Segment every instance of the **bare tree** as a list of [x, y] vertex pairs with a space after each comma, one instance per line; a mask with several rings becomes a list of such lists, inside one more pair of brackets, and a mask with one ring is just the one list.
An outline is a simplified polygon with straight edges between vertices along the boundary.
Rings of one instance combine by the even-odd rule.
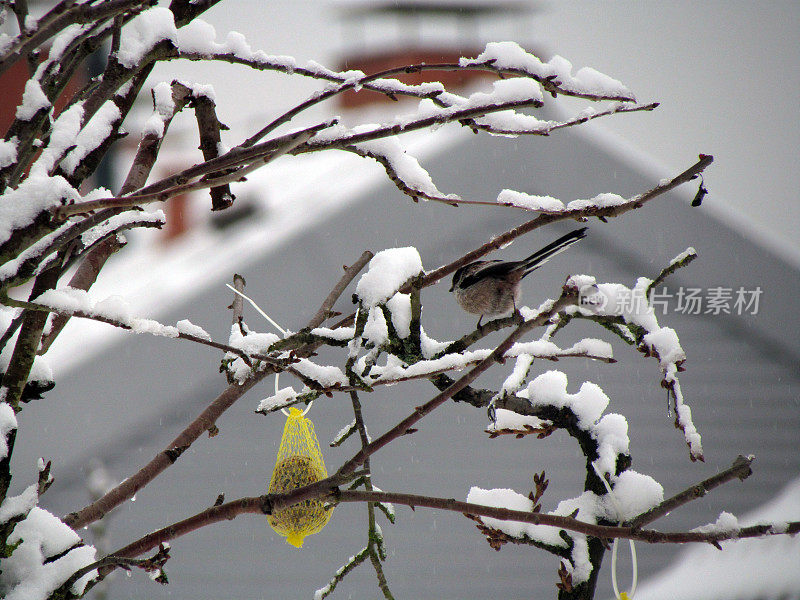
[[[558, 598], [591, 598], [610, 540], [628, 539], [654, 543], [718, 542], [747, 537], [797, 533], [799, 523], [743, 527], [725, 521], [698, 531], [668, 533], [646, 528], [656, 519], [733, 478], [747, 478], [752, 457], [738, 457], [729, 469], [665, 500], [653, 478], [632, 471], [625, 419], [603, 413], [609, 399], [597, 385], [584, 385], [578, 393], [568, 394], [565, 374], [551, 371], [534, 376], [533, 361], [567, 359], [614, 362], [609, 343], [591, 338], [564, 349], [552, 340], [575, 319], [592, 320], [656, 363], [691, 460], [703, 460], [702, 446], [678, 380], [685, 358], [675, 331], [659, 324], [648, 302], [652, 288], [696, 256], [688, 250], [631, 289], [605, 284], [587, 276], [571, 277], [538, 309], [520, 308], [444, 344], [425, 336], [421, 313], [423, 290], [522, 235], [558, 221], [617, 218], [698, 177], [714, 160], [705, 154], [682, 173], [628, 199], [607, 194], [567, 204], [504, 189], [495, 201], [441, 193], [420, 164], [401, 147], [401, 134], [453, 122], [481, 134], [544, 135], [618, 113], [655, 110], [657, 103], [639, 104], [623, 84], [587, 68], [576, 73], [559, 61], [544, 62], [512, 43], [489, 44], [479, 56], [451, 64], [405, 65], [381, 73], [337, 72], [254, 51], [239, 37], [200, 46], [196, 36], [178, 35], [198, 25], [198, 16], [219, 0], [173, 0], [167, 9], [148, 0], [62, 1], [38, 20], [29, 17], [25, 1], [2, 2], [18, 19], [19, 35], [0, 38], [0, 75], [20, 60], [31, 70], [16, 117], [0, 143], [0, 301], [5, 306], [1, 346], [12, 349], [2, 368], [0, 427], [0, 589], [7, 598], [78, 598], [116, 568], [148, 570], [164, 583], [169, 540], [206, 525], [248, 513], [272, 516], [291, 507], [317, 500], [329, 513], [338, 502], [363, 502], [368, 508], [368, 541], [316, 595], [325, 598], [354, 567], [369, 560], [383, 595], [392, 597], [382, 566], [387, 553], [377, 520], [382, 513], [394, 521], [392, 503], [460, 512], [470, 518], [494, 548], [507, 543], [531, 544], [559, 557]], [[232, 206], [237, 181], [276, 158], [333, 149], [348, 151], [381, 164], [396, 187], [410, 197], [465, 207], [482, 203], [534, 213], [530, 220], [438, 268], [425, 273], [418, 252], [406, 248], [363, 253], [345, 272], [304, 328], [282, 336], [256, 333], [243, 322], [240, 296], [234, 296], [232, 338], [221, 343], [187, 321], [171, 326], [102, 309], [86, 296], [109, 256], [125, 247], [125, 230], [162, 227], [163, 213], [146, 211], [147, 206], [190, 191], [209, 189], [212, 211]], [[59, 519], [36, 506], [52, 480], [50, 463], [41, 465], [38, 483], [16, 495], [10, 495], [17, 413], [55, 386], [42, 362], [52, 342], [71, 317], [100, 321], [114, 327], [208, 345], [226, 352], [222, 367], [231, 384], [148, 463], [87, 505]], [[224, 501], [101, 557], [74, 532], [98, 521], [165, 471], [248, 390], [279, 372], [296, 379], [301, 389], [285, 388], [263, 402], [258, 411], [267, 414], [335, 394], [349, 394], [354, 418], [335, 443], [356, 433], [361, 447], [334, 471], [283, 491]], [[474, 489], [465, 501], [380, 490], [373, 483], [370, 463], [378, 451], [414, 431], [416, 423], [453, 399], [490, 412], [489, 435], [544, 436], [563, 428], [585, 455], [584, 494], [564, 501], [550, 514], [541, 511], [539, 502], [549, 482], [542, 472], [529, 496]], [[320, 91], [274, 119], [231, 150], [220, 150], [220, 123], [213, 98], [201, 88], [178, 81], [143, 88], [155, 64], [178, 59], [227, 62], [321, 81]], [[416, 111], [380, 125], [343, 126], [335, 120], [301, 123], [305, 110], [347, 91], [364, 90], [421, 100]], [[431, 398], [374, 440], [368, 436], [358, 397], [384, 385], [427, 379], [436, 387]], [[123, 123], [140, 94], [152, 95], [153, 109], [124, 182], [116, 193], [86, 187], [104, 156], [124, 137]], [[174, 115], [187, 108], [195, 111], [204, 161], [147, 185]], [[423, 70], [482, 70], [498, 76], [490, 90], [464, 97], [435, 83], [407, 86], [393, 76]], [[538, 121], [529, 110], [542, 107], [544, 96], [581, 98], [593, 106], [564, 122]], [[98, 51], [105, 56], [105, 70], [72, 95], [60, 111], [53, 108], [76, 72]], [[331, 307], [356, 278], [357, 311], [348, 316], [335, 315]], [[510, 371], [500, 389], [478, 389], [472, 383], [489, 368]], [[23, 553], [31, 533], [68, 542]], [[340, 350], [338, 364], [317, 364], [315, 351], [323, 345]], [[508, 329], [503, 341], [492, 347], [479, 347], [489, 333]], [[30, 570], [6, 568], [33, 559]], [[297, 127], [279, 135], [276, 130], [288, 123]]]

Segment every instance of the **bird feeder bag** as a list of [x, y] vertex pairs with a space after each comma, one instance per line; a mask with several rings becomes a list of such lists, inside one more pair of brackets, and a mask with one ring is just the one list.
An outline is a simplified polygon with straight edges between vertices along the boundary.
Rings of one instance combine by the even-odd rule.
[[[300, 487], [309, 485], [327, 477], [327, 473], [318, 441], [314, 431], [313, 423], [296, 408], [291, 406], [284, 429], [275, 466], [267, 489], [270, 494], [286, 493]], [[276, 511], [266, 517], [271, 527], [291, 545], [300, 548], [306, 536], [319, 532], [327, 523], [331, 516], [333, 508], [320, 499], [310, 499]]]

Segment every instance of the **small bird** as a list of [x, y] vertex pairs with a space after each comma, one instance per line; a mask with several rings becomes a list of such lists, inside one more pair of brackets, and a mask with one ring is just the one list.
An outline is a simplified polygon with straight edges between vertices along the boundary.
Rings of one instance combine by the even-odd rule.
[[520, 297], [520, 282], [528, 274], [542, 265], [550, 258], [586, 236], [586, 227], [572, 231], [539, 250], [524, 260], [507, 262], [497, 260], [472, 262], [455, 271], [450, 291], [455, 293], [456, 302], [467, 312], [480, 315], [478, 328], [483, 317], [494, 317], [515, 311]]

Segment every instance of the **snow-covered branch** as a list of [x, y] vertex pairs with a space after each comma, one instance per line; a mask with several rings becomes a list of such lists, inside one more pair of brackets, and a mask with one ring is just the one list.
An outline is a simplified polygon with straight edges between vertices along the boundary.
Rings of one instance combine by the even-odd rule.
[[141, 0], [109, 0], [91, 7], [88, 3], [73, 3], [65, 9], [64, 3], [59, 4], [37, 21], [31, 28], [27, 28], [17, 36], [2, 46], [2, 55], [0, 55], [0, 74], [9, 68], [16, 60], [29, 54], [33, 50], [72, 25], [87, 24], [111, 18], [117, 14], [123, 13], [132, 9], [141, 9], [148, 3]]
[[331, 126], [331, 121], [245, 149], [235, 149], [223, 155], [194, 166], [125, 196], [101, 198], [96, 200], [60, 205], [52, 209], [56, 218], [64, 219], [72, 215], [81, 214], [103, 209], [130, 208], [149, 203], [166, 200], [174, 196], [198, 190], [222, 186], [242, 179], [250, 172], [282, 156], [303, 144], [321, 129]]
[[687, 182], [691, 181], [706, 169], [713, 161], [713, 155], [700, 155], [699, 160], [685, 171], [670, 179], [662, 182], [645, 192], [612, 206], [598, 206], [591, 204], [571, 210], [545, 212], [523, 224], [494, 237], [484, 244], [452, 262], [426, 273], [420, 285], [430, 285], [453, 273], [459, 268], [484, 256], [493, 251], [506, 246], [520, 236], [555, 222], [571, 219], [584, 220], [593, 217], [604, 219], [620, 216], [628, 211], [640, 208], [646, 203]]

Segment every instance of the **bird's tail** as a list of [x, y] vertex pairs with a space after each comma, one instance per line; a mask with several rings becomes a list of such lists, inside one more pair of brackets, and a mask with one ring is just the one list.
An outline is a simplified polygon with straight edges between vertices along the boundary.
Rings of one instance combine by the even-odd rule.
[[559, 238], [520, 262], [524, 270], [523, 276], [538, 268], [553, 256], [561, 252], [574, 243], [585, 237], [588, 228], [584, 227], [573, 231]]

